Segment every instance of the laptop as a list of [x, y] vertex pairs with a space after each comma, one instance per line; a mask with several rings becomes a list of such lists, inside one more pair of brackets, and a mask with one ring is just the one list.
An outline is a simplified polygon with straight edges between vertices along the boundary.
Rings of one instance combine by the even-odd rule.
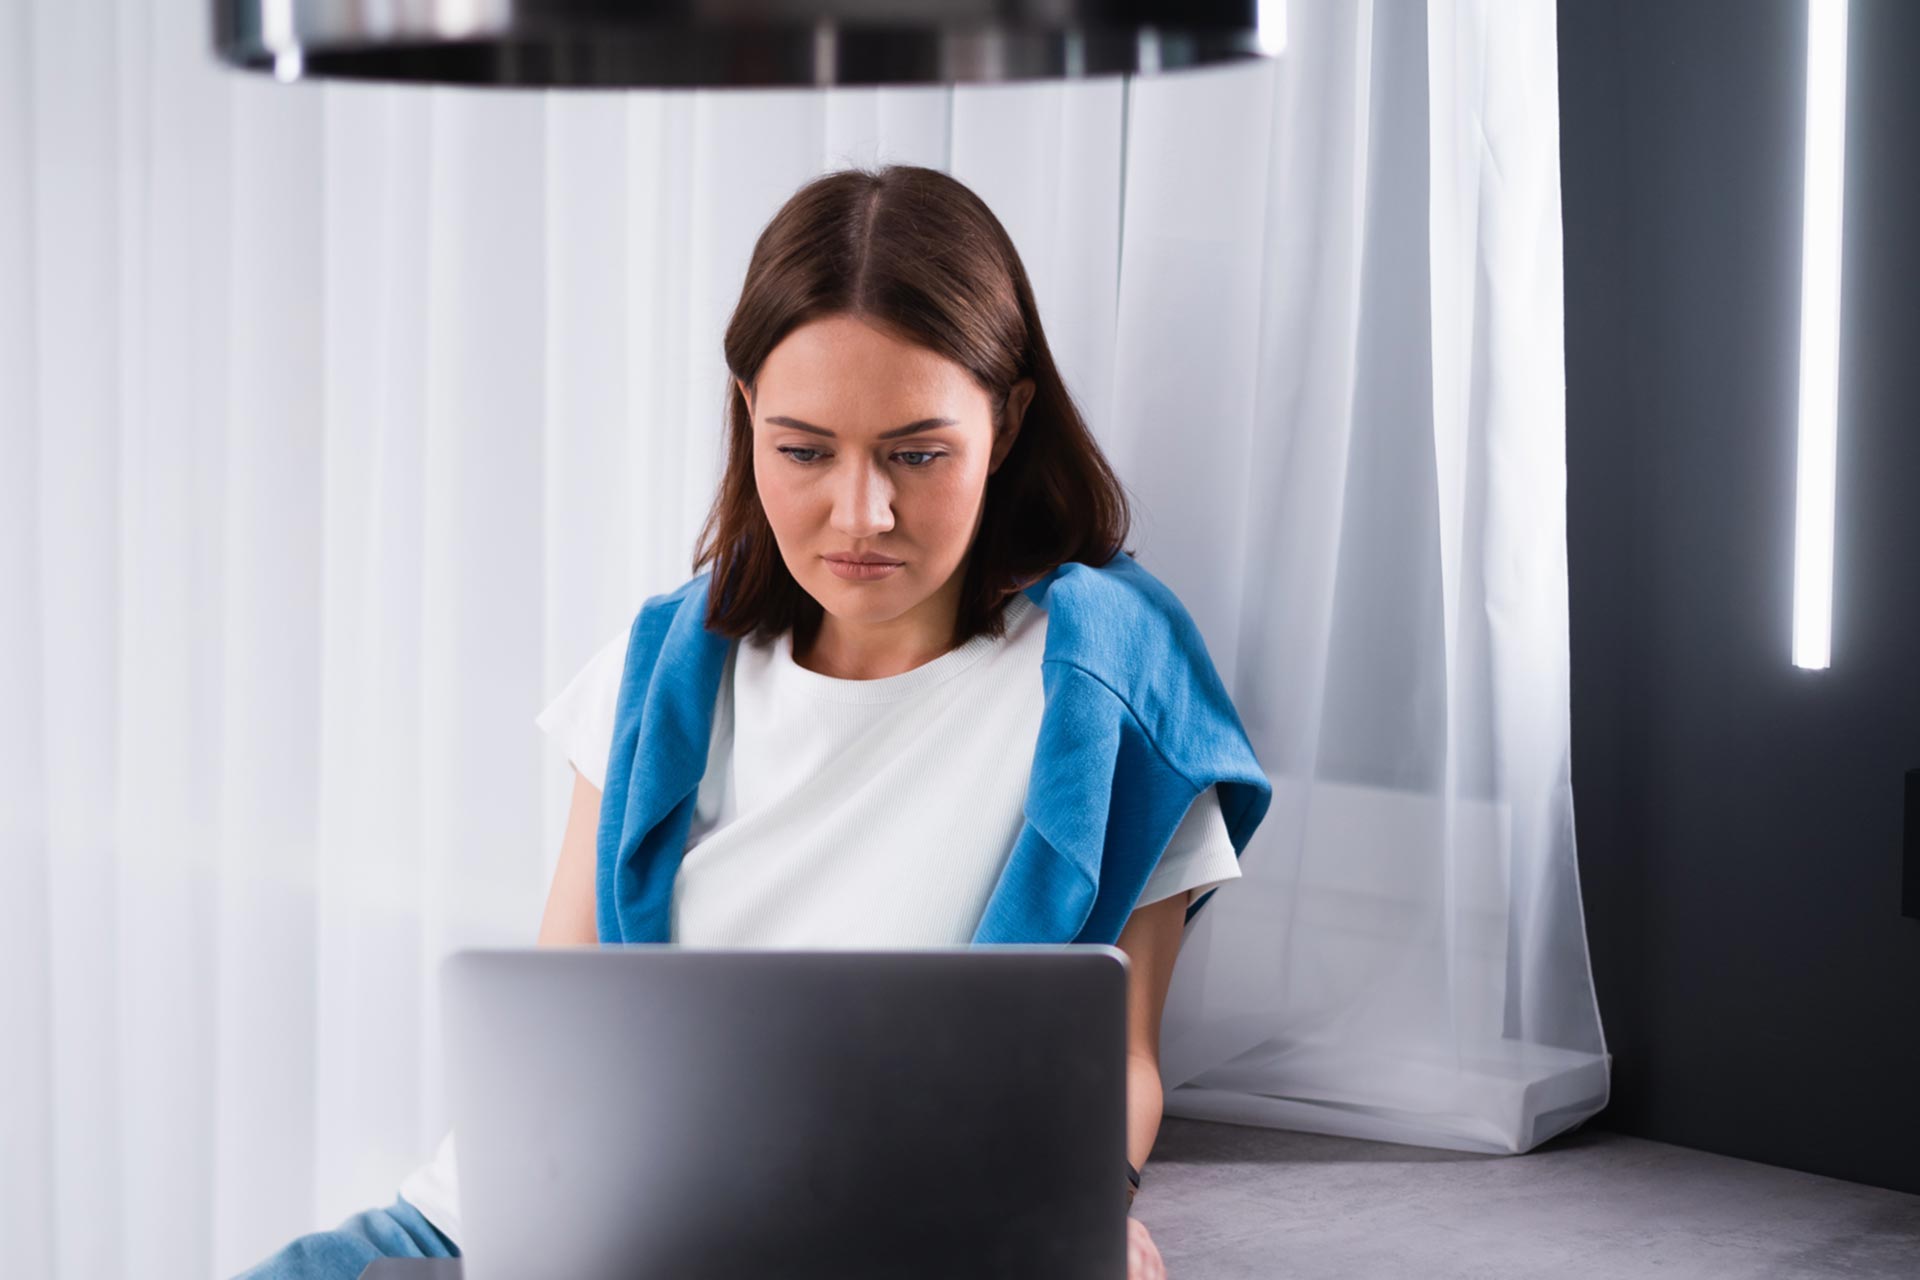
[[1125, 954], [1110, 946], [993, 946], [890, 951], [707, 950], [662, 944], [459, 951], [442, 966], [446, 1045], [461, 1206], [463, 1280], [646, 1280], [761, 1277], [969, 1277], [1117, 1280], [1125, 1276]]

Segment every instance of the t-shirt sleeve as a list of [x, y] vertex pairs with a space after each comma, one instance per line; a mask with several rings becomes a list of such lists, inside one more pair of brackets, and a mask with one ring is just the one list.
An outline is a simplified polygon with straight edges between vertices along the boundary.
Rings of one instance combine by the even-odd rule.
[[1214, 788], [1211, 784], [1195, 798], [1172, 837], [1136, 902], [1135, 909], [1183, 892], [1190, 904], [1219, 885], [1242, 875]]
[[624, 628], [589, 660], [555, 699], [536, 718], [535, 723], [560, 746], [570, 763], [590, 784], [603, 791], [621, 680], [624, 672], [629, 629]]

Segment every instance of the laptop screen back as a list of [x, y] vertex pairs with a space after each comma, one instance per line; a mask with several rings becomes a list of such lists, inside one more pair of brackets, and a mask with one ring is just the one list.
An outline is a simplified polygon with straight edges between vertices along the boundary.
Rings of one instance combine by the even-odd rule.
[[647, 945], [459, 952], [446, 961], [443, 986], [466, 1280], [521, 1280], [530, 1275], [564, 1275], [581, 1280], [724, 1277], [1122, 1277], [1125, 1273], [1125, 956], [1113, 947], [980, 947], [889, 952], [713, 950]]

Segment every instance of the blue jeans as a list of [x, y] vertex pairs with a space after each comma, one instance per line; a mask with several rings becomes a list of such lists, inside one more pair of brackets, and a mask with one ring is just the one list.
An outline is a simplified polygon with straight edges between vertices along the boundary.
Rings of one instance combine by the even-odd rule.
[[379, 1257], [430, 1258], [460, 1257], [459, 1249], [404, 1198], [397, 1196], [392, 1206], [384, 1209], [370, 1209], [349, 1217], [337, 1229], [300, 1236], [269, 1258], [238, 1276], [234, 1280], [355, 1280], [369, 1263]]

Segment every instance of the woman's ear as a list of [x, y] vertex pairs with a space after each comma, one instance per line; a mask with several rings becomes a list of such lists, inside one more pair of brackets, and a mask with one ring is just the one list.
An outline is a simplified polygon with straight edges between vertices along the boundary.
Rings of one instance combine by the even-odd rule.
[[735, 384], [743, 403], [747, 408], [749, 419], [752, 419], [752, 395], [744, 382], [735, 376]]
[[1037, 391], [1037, 385], [1032, 378], [1023, 378], [1016, 382], [1010, 389], [1004, 411], [1001, 429], [995, 442], [989, 473], [996, 472], [1009, 452], [1019, 432], [1025, 413]]

